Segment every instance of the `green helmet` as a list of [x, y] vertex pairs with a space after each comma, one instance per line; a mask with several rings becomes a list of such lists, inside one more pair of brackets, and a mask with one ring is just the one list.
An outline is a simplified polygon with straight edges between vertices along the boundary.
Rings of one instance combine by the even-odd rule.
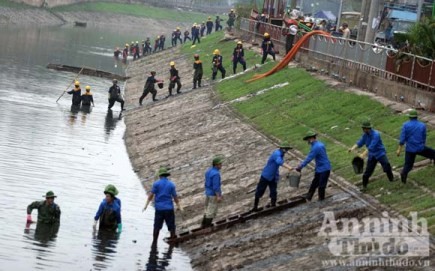
[[418, 116], [418, 114], [416, 110], [414, 109], [413, 109], [409, 111], [407, 115], [409, 118], [417, 118]]
[[113, 185], [110, 184], [106, 186], [104, 190], [104, 194], [112, 194], [110, 195], [114, 196], [118, 195], [119, 191], [118, 192], [117, 188]]
[[292, 149], [292, 147], [290, 145], [287, 141], [284, 141], [280, 143], [279, 148], [284, 149]]
[[170, 176], [170, 174], [169, 170], [165, 167], [160, 167], [159, 171], [158, 172], [158, 176]]
[[215, 156], [212, 161], [212, 164], [215, 165], [222, 164], [223, 160], [224, 159], [220, 156]]
[[307, 140], [312, 137], [316, 137], [317, 135], [318, 134], [313, 131], [308, 131], [303, 139], [303, 140]]
[[366, 128], [371, 129], [372, 127], [371, 122], [368, 120], [364, 121], [363, 121], [361, 125], [362, 128]]

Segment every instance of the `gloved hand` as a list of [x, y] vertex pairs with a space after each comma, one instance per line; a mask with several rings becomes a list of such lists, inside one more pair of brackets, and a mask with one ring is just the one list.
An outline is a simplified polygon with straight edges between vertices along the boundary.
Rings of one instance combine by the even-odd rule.
[[400, 144], [396, 152], [397, 157], [398, 156], [400, 156], [402, 149], [403, 146], [401, 145]]
[[368, 151], [366, 150], [361, 154], [358, 156], [363, 159], [367, 156]]
[[178, 203], [177, 205], [177, 209], [180, 211], [183, 211], [184, 210], [182, 206], [180, 206], [182, 205]]
[[120, 233], [122, 232], [122, 223], [119, 223], [117, 228], [117, 232]]
[[31, 214], [27, 214], [27, 222], [29, 223], [33, 222], [32, 219]]
[[349, 153], [355, 150], [358, 146], [356, 144], [354, 145], [350, 148], [348, 150]]
[[95, 229], [97, 225], [97, 220], [94, 220], [93, 227]]

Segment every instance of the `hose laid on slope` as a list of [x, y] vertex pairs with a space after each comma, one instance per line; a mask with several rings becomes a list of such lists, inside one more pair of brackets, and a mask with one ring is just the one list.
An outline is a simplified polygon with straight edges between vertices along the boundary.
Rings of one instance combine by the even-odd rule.
[[257, 74], [255, 75], [250, 79], [245, 82], [250, 82], [267, 77], [268, 76], [286, 67], [292, 59], [293, 59], [297, 52], [309, 38], [313, 35], [324, 35], [329, 36], [330, 34], [324, 31], [315, 30], [317, 31], [313, 31], [309, 32], [303, 36], [302, 37], [292, 48], [287, 54], [277, 65], [267, 72], [262, 74]]

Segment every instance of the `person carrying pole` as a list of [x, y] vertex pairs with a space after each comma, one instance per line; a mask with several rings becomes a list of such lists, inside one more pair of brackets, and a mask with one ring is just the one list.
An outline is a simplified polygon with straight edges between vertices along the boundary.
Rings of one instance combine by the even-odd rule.
[[204, 228], [212, 226], [212, 220], [216, 217], [219, 203], [222, 201], [221, 180], [220, 170], [222, 166], [223, 159], [217, 155], [212, 161], [212, 167], [208, 168], [205, 174], [205, 211], [201, 225], [202, 228]]
[[148, 195], [145, 206], [142, 211], [146, 210], [150, 202], [154, 200], [155, 214], [154, 221], [154, 225], [152, 247], [154, 250], [157, 246], [159, 234], [164, 222], [165, 222], [169, 232], [170, 232], [170, 240], [176, 237], [175, 215], [173, 202], [176, 202], [177, 208], [181, 211], [183, 210], [181, 206], [177, 195], [176, 188], [175, 184], [168, 178], [171, 175], [169, 171], [166, 167], [161, 167], [158, 172], [159, 180], [153, 183], [152, 188]]
[[295, 170], [299, 172], [314, 159], [315, 161], [315, 174], [311, 184], [308, 192], [305, 197], [306, 201], [311, 201], [312, 198], [317, 188], [318, 188], [318, 197], [319, 201], [325, 200], [325, 193], [331, 169], [331, 165], [326, 151], [325, 145], [321, 142], [317, 140], [317, 135], [314, 131], [309, 131], [303, 139], [312, 146], [309, 153], [305, 160], [299, 164], [299, 165]]
[[79, 106], [81, 102], [81, 92], [80, 83], [79, 81], [75, 81], [73, 89], [67, 92], [68, 94], [72, 95], [72, 105], [75, 106]]
[[396, 152], [397, 156], [400, 156], [404, 146], [406, 143], [405, 156], [405, 163], [400, 175], [402, 183], [406, 184], [408, 173], [412, 170], [415, 160], [416, 156], [419, 155], [430, 159], [435, 161], [435, 150], [431, 148], [426, 146], [426, 128], [425, 124], [418, 120], [418, 115], [417, 110], [413, 109], [406, 115], [409, 117], [409, 121], [408, 121], [403, 124], [400, 136], [398, 148]]
[[293, 168], [284, 162], [284, 157], [287, 152], [293, 148], [286, 142], [282, 142], [276, 150], [270, 155], [266, 164], [261, 174], [259, 182], [256, 189], [253, 209], [251, 211], [255, 212], [258, 211], [258, 206], [259, 202], [265, 191], [267, 187], [269, 187], [270, 199], [270, 206], [275, 207], [277, 199], [277, 185], [279, 181], [279, 168], [282, 166], [287, 168], [290, 172]]
[[353, 152], [356, 148], [360, 148], [365, 145], [368, 148], [359, 156], [363, 159], [368, 155], [367, 165], [362, 177], [363, 187], [360, 191], [364, 192], [366, 191], [370, 176], [372, 175], [376, 166], [379, 161], [390, 182], [394, 182], [394, 178], [391, 166], [386, 155], [386, 151], [382, 141], [380, 133], [376, 130], [372, 128], [372, 124], [368, 121], [364, 121], [361, 126], [363, 134], [356, 144], [351, 147], [347, 152]]

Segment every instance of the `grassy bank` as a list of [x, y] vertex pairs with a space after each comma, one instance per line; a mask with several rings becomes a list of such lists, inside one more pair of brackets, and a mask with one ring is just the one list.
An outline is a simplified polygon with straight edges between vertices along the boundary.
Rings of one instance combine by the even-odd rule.
[[[353, 145], [363, 133], [360, 127], [362, 119], [370, 118], [375, 128], [382, 133], [382, 139], [387, 151], [387, 155], [393, 167], [399, 172], [399, 168], [403, 166], [405, 156], [397, 157], [395, 153], [402, 124], [409, 119], [404, 115], [399, 115], [381, 104], [367, 97], [332, 89], [323, 82], [314, 78], [303, 69], [292, 68], [283, 70], [264, 79], [250, 83], [244, 82], [254, 75], [254, 70], [233, 79], [223, 81], [216, 86], [218, 93], [223, 101], [229, 101], [248, 94], [253, 93], [280, 83], [289, 82], [287, 86], [269, 91], [261, 95], [255, 96], [246, 101], [233, 104], [236, 110], [248, 118], [262, 132], [280, 139], [290, 141], [293, 146], [305, 154], [309, 153], [309, 147], [302, 139], [307, 130], [315, 130], [319, 135], [319, 139], [326, 143], [328, 154], [335, 173], [356, 184], [361, 182], [361, 175], [355, 175], [351, 163], [354, 154], [348, 154], [347, 149]], [[432, 210], [434, 206], [435, 185], [434, 181], [435, 167], [429, 166], [411, 172], [409, 176], [409, 183], [404, 186], [401, 182], [389, 183], [379, 164], [370, 182], [368, 193], [378, 198], [381, 202], [393, 207], [403, 214], [408, 215], [410, 211], [418, 211], [420, 216], [427, 218], [430, 224], [432, 234], [435, 233], [435, 212]], [[211, 71], [211, 54], [214, 49], [220, 49], [224, 57], [224, 64], [228, 74], [232, 74], [231, 61], [231, 54], [236, 42], [218, 42], [223, 36], [219, 33], [203, 39], [200, 44], [193, 48], [186, 44], [182, 52], [191, 55], [199, 52], [203, 57], [205, 74], [210, 77]], [[260, 57], [249, 51], [246, 58], [248, 67], [260, 62]], [[435, 130], [428, 130], [427, 145], [434, 147], [435, 143]], [[268, 63], [255, 71], [260, 73], [268, 70], [276, 63]]]
[[78, 12], [82, 11], [91, 12], [101, 12], [122, 14], [153, 19], [161, 19], [182, 22], [195, 22], [199, 23], [207, 19], [207, 15], [197, 12], [181, 11], [174, 9], [166, 9], [140, 4], [123, 4], [119, 3], [97, 2], [93, 2], [91, 3], [82, 3], [52, 8], [51, 10], [55, 12]]
[[18, 9], [25, 9], [36, 8], [29, 5], [24, 4], [11, 1], [4, 0], [0, 0], [0, 7], [4, 7]]

